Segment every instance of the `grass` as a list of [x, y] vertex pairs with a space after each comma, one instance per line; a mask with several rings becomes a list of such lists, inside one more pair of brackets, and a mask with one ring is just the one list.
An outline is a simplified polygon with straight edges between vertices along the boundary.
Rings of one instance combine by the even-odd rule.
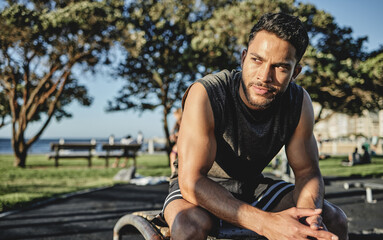
[[[104, 168], [105, 161], [101, 159], [92, 158], [92, 168], [87, 168], [87, 160], [83, 159], [68, 159], [60, 160], [60, 167], [55, 169], [53, 160], [48, 160], [45, 155], [29, 155], [27, 161], [27, 167], [23, 169], [13, 167], [13, 155], [0, 155], [0, 211], [10, 210], [16, 208], [23, 207], [36, 201], [76, 191], [92, 188], [110, 186], [117, 184], [113, 180], [113, 176], [121, 169], [117, 168]], [[142, 175], [147, 176], [170, 176], [170, 169], [167, 164], [167, 159], [166, 155], [142, 155], [137, 158], [137, 172]]]
[[372, 164], [357, 165], [350, 167], [342, 166], [341, 163], [342, 159], [344, 159], [347, 157], [335, 157], [323, 160], [320, 160], [319, 163], [323, 176], [351, 177], [372, 177], [379, 178], [383, 177], [383, 157], [372, 157]]
[[[60, 160], [60, 168], [54, 168], [54, 160], [48, 160], [45, 155], [29, 155], [27, 161], [27, 167], [23, 169], [13, 167], [13, 155], [0, 155], [0, 211], [9, 210], [26, 206], [36, 201], [72, 192], [91, 188], [111, 186], [118, 182], [113, 181], [113, 177], [120, 169], [104, 167], [105, 161], [101, 159], [94, 158], [92, 162], [92, 168], [87, 168], [87, 161], [84, 159], [72, 159]], [[383, 158], [373, 157], [372, 164], [349, 167], [341, 166], [342, 157], [333, 157], [319, 162], [323, 176], [354, 177], [383, 177]], [[164, 155], [142, 155], [137, 158], [137, 172], [142, 175], [147, 176], [170, 176], [170, 170], [168, 166], [168, 158]], [[272, 170], [269, 166], [266, 171]]]

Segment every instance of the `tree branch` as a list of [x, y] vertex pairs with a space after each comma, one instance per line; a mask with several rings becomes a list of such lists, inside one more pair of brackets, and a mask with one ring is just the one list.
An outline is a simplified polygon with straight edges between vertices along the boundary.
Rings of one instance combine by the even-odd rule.
[[51, 120], [56, 109], [56, 106], [65, 87], [65, 85], [69, 77], [70, 73], [70, 69], [71, 69], [73, 65], [63, 74], [62, 78], [64, 79], [60, 87], [56, 93], [53, 101], [50, 103], [48, 112], [47, 114], [48, 116], [45, 122], [40, 129], [36, 134], [36, 135], [29, 139], [25, 145], [29, 147], [32, 144], [39, 138], [46, 128]]
[[[57, 64], [56, 66], [52, 66], [49, 72], [49, 73], [44, 76], [36, 87], [31, 94], [28, 102], [26, 105], [26, 106], [28, 110], [35, 101], [36, 96], [38, 96], [38, 94], [44, 85], [50, 80], [53, 75], [53, 74], [59, 67]], [[57, 84], [56, 85], [57, 87]]]

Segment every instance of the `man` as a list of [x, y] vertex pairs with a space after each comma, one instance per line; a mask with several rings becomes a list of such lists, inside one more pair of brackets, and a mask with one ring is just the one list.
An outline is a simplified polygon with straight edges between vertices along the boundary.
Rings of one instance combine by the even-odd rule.
[[[324, 185], [318, 165], [318, 151], [313, 132], [313, 113], [312, 104], [308, 93], [293, 82], [302, 69], [298, 64], [308, 45], [308, 36], [301, 22], [296, 18], [285, 14], [265, 14], [253, 28], [249, 38], [248, 49], [243, 51], [241, 61], [242, 71], [225, 71], [200, 79], [188, 89], [183, 100], [183, 114], [178, 141], [179, 158], [178, 167], [178, 178], [171, 180], [169, 197], [165, 200], [163, 214], [170, 228], [172, 239], [204, 239], [217, 225], [220, 219], [240, 227], [252, 230], [272, 240], [313, 238], [320, 239], [347, 239], [347, 222], [345, 214], [337, 207], [324, 200]], [[295, 174], [295, 185], [280, 181], [276, 181], [263, 177], [261, 172], [285, 144], [288, 161]]]

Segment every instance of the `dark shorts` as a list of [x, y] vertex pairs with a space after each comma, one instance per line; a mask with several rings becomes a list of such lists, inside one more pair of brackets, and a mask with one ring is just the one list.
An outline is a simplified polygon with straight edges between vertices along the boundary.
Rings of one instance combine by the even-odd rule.
[[[252, 186], [242, 185], [236, 182], [222, 181], [217, 182], [227, 189], [232, 193], [234, 197], [247, 203], [264, 211], [271, 211], [279, 202], [285, 195], [294, 189], [294, 184], [286, 182], [282, 180], [276, 180], [265, 177], [260, 178], [257, 184]], [[179, 186], [177, 179], [170, 183], [169, 190], [169, 194], [165, 200], [164, 205], [162, 211], [162, 217], [166, 207], [167, 207], [169, 203], [177, 199], [183, 199]]]

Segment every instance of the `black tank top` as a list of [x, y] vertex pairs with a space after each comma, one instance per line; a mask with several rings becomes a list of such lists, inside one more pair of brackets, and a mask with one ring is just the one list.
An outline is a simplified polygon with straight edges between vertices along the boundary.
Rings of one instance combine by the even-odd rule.
[[[297, 127], [300, 117], [303, 98], [303, 89], [294, 83], [290, 83], [287, 89], [279, 98], [275, 99], [270, 107], [264, 110], [256, 111], [249, 109], [241, 99], [239, 93], [240, 81], [243, 73], [235, 70], [231, 72], [225, 70], [216, 74], [209, 75], [197, 81], [205, 87], [210, 101], [214, 116], [215, 126], [215, 135], [217, 143], [217, 150], [215, 162], [208, 175], [214, 178], [239, 180], [241, 182], [255, 181], [260, 177], [262, 177], [261, 173], [272, 159], [289, 140]], [[187, 96], [187, 91], [183, 99], [185, 100]]]

